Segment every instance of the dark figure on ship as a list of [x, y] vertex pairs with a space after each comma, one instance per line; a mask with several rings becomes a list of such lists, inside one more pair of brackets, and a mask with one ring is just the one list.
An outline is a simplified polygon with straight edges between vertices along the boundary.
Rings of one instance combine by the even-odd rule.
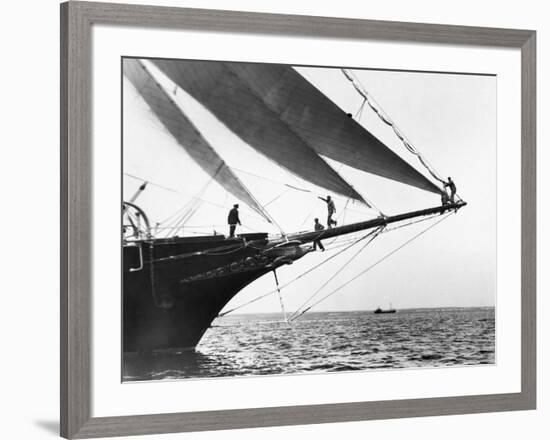
[[[321, 251], [322, 251], [326, 250], [325, 249], [320, 240], [321, 239], [317, 239], [313, 241], [313, 250], [315, 251], [318, 246]], [[319, 223], [318, 217], [314, 219], [315, 222], [314, 227], [315, 231], [322, 231], [325, 229], [323, 225]], [[321, 235], [323, 234], [318, 234]]]
[[327, 220], [327, 227], [330, 228], [337, 225], [336, 221], [332, 219], [333, 214], [336, 212], [334, 201], [332, 199], [330, 195], [328, 195], [326, 199], [319, 197], [318, 198], [326, 202], [327, 204], [328, 215]]
[[453, 204], [455, 203], [456, 186], [451, 177], [448, 177], [448, 182], [444, 184], [445, 189], [446, 188], [448, 187], [450, 191], [450, 203]]
[[449, 195], [448, 194], [445, 188], [444, 189], [441, 195], [441, 202], [443, 206], [444, 206], [450, 203]]
[[238, 210], [239, 206], [238, 204], [235, 204], [231, 210], [230, 210], [228, 215], [229, 233], [230, 238], [233, 238], [235, 235], [236, 224], [241, 225], [240, 219], [239, 218], [239, 214]]

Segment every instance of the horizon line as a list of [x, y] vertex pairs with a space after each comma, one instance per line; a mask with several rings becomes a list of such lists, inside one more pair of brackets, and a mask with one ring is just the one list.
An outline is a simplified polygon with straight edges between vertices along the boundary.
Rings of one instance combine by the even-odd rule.
[[[402, 310], [443, 309], [454, 309], [477, 308], [490, 308], [494, 309], [496, 305], [478, 305], [474, 306], [445, 306], [409, 307], [399, 308], [391, 307], [397, 311]], [[314, 313], [346, 313], [361, 312], [373, 312], [377, 309], [356, 309], [354, 310], [325, 310], [308, 312], [309, 314]], [[221, 316], [222, 318], [226, 316], [262, 314], [281, 314], [281, 311], [274, 311], [272, 312], [243, 312], [237, 313]], [[287, 310], [287, 314], [293, 313], [296, 311], [291, 311]], [[221, 317], [217, 316], [216, 319]]]

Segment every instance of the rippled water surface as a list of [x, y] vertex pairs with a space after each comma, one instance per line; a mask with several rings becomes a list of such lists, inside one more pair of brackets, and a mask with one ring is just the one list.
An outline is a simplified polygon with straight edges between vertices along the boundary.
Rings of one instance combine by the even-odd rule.
[[401, 310], [394, 314], [374, 314], [370, 312], [338, 312], [305, 314], [300, 320], [289, 325], [281, 321], [281, 314], [235, 315], [217, 319], [206, 333], [194, 352], [166, 352], [148, 355], [129, 355], [124, 357], [123, 380], [128, 381], [252, 375], [263, 375], [317, 372], [332, 372], [371, 369], [408, 368], [492, 364], [495, 359], [495, 325], [493, 308], [460, 308], [456, 309], [419, 309]]

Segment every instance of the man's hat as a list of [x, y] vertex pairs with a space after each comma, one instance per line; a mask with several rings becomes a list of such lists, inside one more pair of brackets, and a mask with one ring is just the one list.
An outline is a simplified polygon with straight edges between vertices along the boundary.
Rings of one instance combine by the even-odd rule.
[[233, 204], [234, 208], [238, 208], [239, 206], [239, 204], [234, 204], [234, 206]]

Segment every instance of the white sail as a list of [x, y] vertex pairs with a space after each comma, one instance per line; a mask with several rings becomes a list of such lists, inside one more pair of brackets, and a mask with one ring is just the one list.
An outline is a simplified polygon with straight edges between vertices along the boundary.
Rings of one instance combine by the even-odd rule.
[[336, 173], [317, 155], [322, 155], [358, 169], [438, 194], [442, 191], [434, 184], [355, 121], [290, 66], [252, 63], [230, 63], [198, 61], [153, 60], [154, 64], [172, 80], [204, 105], [230, 128], [252, 146], [304, 179], [335, 192], [360, 200], [361, 196], [338, 178]]
[[270, 222], [269, 217], [244, 185], [202, 135], [199, 131], [172, 100], [172, 99], [156, 81], [141, 62], [135, 59], [124, 59], [124, 74], [131, 82], [165, 127], [196, 163], [209, 175], [219, 183], [228, 191], [236, 197], [244, 202]]
[[246, 143], [279, 165], [302, 179], [335, 193], [361, 201], [368, 205], [361, 195], [342, 178], [294, 128], [280, 118], [278, 114], [267, 106], [263, 100], [234, 72], [228, 67], [228, 63], [215, 62], [200, 62], [152, 60], [155, 65], [175, 83], [203, 105]]

